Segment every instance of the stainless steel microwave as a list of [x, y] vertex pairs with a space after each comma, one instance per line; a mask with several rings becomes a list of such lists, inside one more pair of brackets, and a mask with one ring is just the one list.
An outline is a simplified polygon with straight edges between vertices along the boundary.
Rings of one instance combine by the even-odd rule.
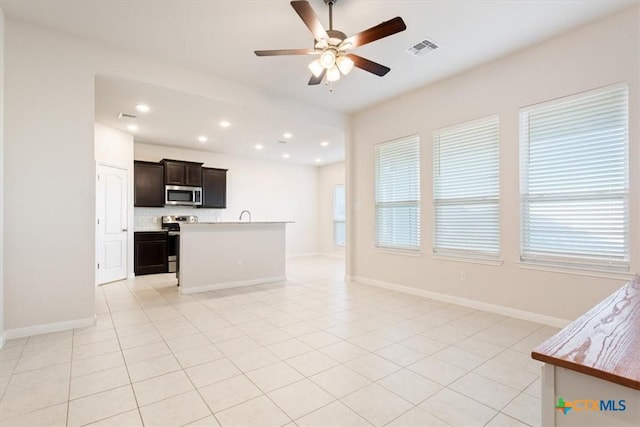
[[202, 187], [180, 186], [165, 186], [165, 205], [202, 206]]

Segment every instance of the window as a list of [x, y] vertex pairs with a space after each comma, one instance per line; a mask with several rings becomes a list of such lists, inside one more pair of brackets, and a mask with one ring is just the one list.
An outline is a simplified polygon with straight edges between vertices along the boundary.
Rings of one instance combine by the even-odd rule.
[[334, 244], [340, 246], [344, 246], [346, 238], [345, 221], [346, 217], [345, 194], [345, 189], [344, 185], [338, 185], [334, 187], [333, 200], [333, 218], [334, 240]]
[[420, 249], [420, 177], [419, 140], [417, 136], [378, 144], [375, 148], [375, 204], [376, 226], [376, 246], [384, 248], [416, 250]]
[[626, 87], [618, 86], [523, 109], [520, 114], [521, 145], [521, 259], [525, 261], [544, 262], [578, 267], [629, 270], [628, 155], [628, 91]]
[[499, 123], [497, 115], [487, 118], [436, 131], [434, 135], [433, 157], [434, 165], [434, 253], [475, 257], [498, 257], [500, 248], [499, 235]]

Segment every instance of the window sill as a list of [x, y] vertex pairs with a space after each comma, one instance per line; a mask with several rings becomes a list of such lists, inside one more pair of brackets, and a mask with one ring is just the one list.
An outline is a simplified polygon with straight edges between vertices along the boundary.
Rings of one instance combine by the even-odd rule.
[[431, 255], [432, 259], [449, 261], [456, 262], [462, 262], [478, 264], [496, 266], [502, 266], [505, 262], [501, 259], [467, 257], [456, 255], [447, 255], [443, 254], [433, 253]]
[[384, 254], [395, 255], [407, 256], [414, 257], [422, 257], [423, 253], [419, 250], [415, 250], [405, 249], [407, 250], [400, 249], [396, 249], [379, 247], [375, 247], [372, 249], [376, 252]]
[[590, 269], [582, 269], [577, 267], [565, 266], [559, 266], [554, 264], [521, 261], [515, 264], [520, 268], [524, 269], [542, 271], [574, 275], [620, 280], [631, 280], [637, 273], [625, 272], [619, 272], [606, 270]]

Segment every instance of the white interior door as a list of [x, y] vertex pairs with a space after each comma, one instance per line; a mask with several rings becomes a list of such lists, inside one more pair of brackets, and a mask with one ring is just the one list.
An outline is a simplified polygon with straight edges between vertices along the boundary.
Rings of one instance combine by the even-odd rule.
[[127, 190], [128, 186], [127, 177], [127, 170], [104, 165], [97, 165], [97, 187], [96, 191], [97, 205], [97, 284], [100, 284], [125, 279], [127, 275], [128, 219]]

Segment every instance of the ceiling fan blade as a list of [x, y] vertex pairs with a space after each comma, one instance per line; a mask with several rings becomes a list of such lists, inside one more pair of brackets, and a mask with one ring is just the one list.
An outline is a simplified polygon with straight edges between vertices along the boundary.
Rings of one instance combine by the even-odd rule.
[[387, 74], [390, 70], [390, 68], [360, 56], [353, 54], [346, 55], [353, 60], [354, 66], [374, 74], [381, 77]]
[[321, 23], [315, 14], [310, 4], [306, 1], [291, 1], [291, 5], [311, 32], [316, 40], [328, 39], [329, 37], [326, 31]]
[[321, 74], [317, 77], [314, 75], [312, 75], [308, 83], [308, 85], [317, 85], [321, 83], [326, 73], [326, 70], [323, 70]]
[[341, 44], [345, 46], [350, 43], [350, 47], [358, 47], [405, 30], [406, 29], [406, 25], [401, 17], [397, 17], [370, 28], [359, 33], [351, 36], [344, 40]]
[[278, 50], [257, 50], [253, 52], [258, 56], [272, 56], [293, 55], [309, 55], [317, 53], [313, 50], [305, 49], [280, 49]]

